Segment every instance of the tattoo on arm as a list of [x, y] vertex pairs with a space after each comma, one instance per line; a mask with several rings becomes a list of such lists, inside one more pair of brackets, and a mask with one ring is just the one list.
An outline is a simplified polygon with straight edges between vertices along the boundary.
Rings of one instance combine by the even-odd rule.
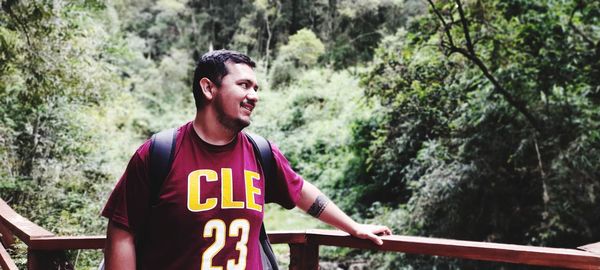
[[307, 211], [307, 213], [316, 218], [318, 218], [322, 213], [330, 201], [329, 200], [325, 195], [321, 194], [319, 195], [318, 195], [314, 202]]

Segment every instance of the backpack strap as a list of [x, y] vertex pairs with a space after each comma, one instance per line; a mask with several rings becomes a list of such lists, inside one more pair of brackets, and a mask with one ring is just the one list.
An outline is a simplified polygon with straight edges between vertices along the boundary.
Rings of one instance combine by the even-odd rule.
[[161, 187], [170, 170], [174, 157], [174, 151], [176, 143], [177, 130], [173, 128], [171, 129], [167, 129], [155, 134], [151, 137], [150, 154], [150, 161], [149, 159], [150, 167], [150, 185], [151, 205], [155, 205], [158, 201], [160, 190]]
[[270, 143], [262, 136], [244, 132], [246, 136], [252, 144], [256, 155], [258, 158], [264, 174], [265, 174], [265, 181], [274, 181], [275, 177], [275, 163]]
[[[256, 155], [263, 170], [265, 181], [265, 188], [268, 181], [275, 181], [275, 163], [270, 143], [263, 137], [255, 134], [245, 133], [246, 136], [252, 144]], [[263, 269], [267, 269], [278, 270], [276, 259], [268, 238], [263, 221], [260, 232], [259, 239], [261, 246], [261, 256], [263, 267]]]

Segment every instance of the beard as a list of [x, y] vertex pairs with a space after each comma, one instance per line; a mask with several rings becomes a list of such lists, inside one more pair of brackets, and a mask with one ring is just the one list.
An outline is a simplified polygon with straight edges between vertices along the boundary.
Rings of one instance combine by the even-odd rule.
[[248, 120], [242, 119], [238, 117], [233, 117], [227, 114], [224, 109], [225, 105], [220, 100], [216, 102], [217, 120], [219, 123], [227, 129], [232, 131], [236, 133], [241, 131], [246, 127], [250, 125], [251, 122]]

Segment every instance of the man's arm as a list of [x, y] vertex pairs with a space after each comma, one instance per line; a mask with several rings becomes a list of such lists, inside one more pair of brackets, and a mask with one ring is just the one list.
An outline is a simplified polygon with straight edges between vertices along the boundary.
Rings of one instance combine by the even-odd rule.
[[104, 251], [105, 257], [105, 270], [128, 269], [136, 269], [136, 261], [134, 235], [123, 227], [111, 221], [109, 221], [107, 232], [107, 238]]
[[322, 193], [322, 192], [313, 185], [305, 181], [302, 188], [300, 198], [296, 205], [304, 211], [314, 216], [322, 221], [361, 239], [368, 239], [381, 246], [383, 242], [377, 234], [391, 235], [391, 231], [388, 227], [379, 225], [360, 224], [355, 222], [332, 202], [327, 199]]

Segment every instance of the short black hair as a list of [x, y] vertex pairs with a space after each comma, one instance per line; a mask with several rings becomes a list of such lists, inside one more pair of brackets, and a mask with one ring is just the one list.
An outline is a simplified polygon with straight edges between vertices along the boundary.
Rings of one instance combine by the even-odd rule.
[[204, 99], [199, 83], [200, 80], [205, 77], [212, 81], [217, 87], [221, 87], [221, 79], [229, 73], [225, 65], [226, 62], [230, 61], [234, 63], [243, 63], [253, 68], [257, 67], [255, 63], [251, 58], [246, 55], [236, 51], [226, 50], [216, 50], [208, 52], [201, 56], [195, 69], [193, 84], [193, 93], [197, 110], [201, 107]]

